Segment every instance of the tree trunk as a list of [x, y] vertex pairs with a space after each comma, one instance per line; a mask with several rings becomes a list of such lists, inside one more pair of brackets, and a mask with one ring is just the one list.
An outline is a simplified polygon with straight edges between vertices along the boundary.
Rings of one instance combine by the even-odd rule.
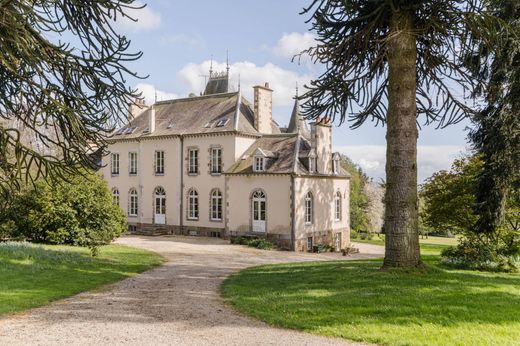
[[417, 267], [420, 263], [420, 257], [418, 231], [417, 161], [417, 143], [418, 131], [416, 123], [416, 61], [417, 57], [416, 40], [413, 30], [414, 26], [412, 13], [394, 12], [391, 24], [391, 31], [387, 44], [388, 50], [389, 84], [388, 90], [389, 98], [387, 121], [386, 185], [385, 206], [385, 256], [383, 268], [392, 267]]

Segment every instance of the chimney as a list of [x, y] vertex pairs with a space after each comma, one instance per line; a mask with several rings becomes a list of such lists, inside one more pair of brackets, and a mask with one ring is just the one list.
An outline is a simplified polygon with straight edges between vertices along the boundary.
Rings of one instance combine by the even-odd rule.
[[129, 103], [128, 108], [128, 120], [131, 121], [134, 119], [144, 111], [146, 107], [144, 99], [137, 99], [133, 102]]
[[149, 122], [148, 127], [149, 129], [149, 133], [153, 133], [155, 131], [156, 123], [156, 114], [154, 105], [152, 105], [149, 114]]
[[328, 119], [326, 118], [321, 119], [317, 118], [315, 122], [311, 124], [311, 147], [316, 151], [316, 168], [318, 173], [327, 174], [332, 174], [332, 128]]
[[269, 88], [269, 83], [266, 82], [264, 86], [257, 85], [253, 87], [254, 91], [254, 112], [255, 116], [254, 121], [254, 126], [259, 133], [267, 134], [272, 134], [272, 129], [271, 125], [272, 121], [272, 94], [273, 90]]

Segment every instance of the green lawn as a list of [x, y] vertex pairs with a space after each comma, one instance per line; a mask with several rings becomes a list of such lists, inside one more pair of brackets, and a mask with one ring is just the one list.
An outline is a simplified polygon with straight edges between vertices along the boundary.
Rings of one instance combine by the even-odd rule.
[[[420, 239], [421, 255], [439, 255], [442, 250], [443, 249], [449, 246], [455, 246], [457, 243], [457, 239], [453, 238], [439, 237], [431, 236], [426, 239]], [[352, 242], [356, 243], [364, 243], [384, 246], [384, 235], [380, 238], [377, 236], [370, 240], [352, 239]]]
[[[227, 278], [222, 287], [222, 294], [226, 301], [240, 311], [277, 326], [303, 330], [312, 333], [386, 345], [520, 345], [520, 274], [501, 274], [445, 269], [438, 265], [438, 256], [429, 255], [423, 258], [427, 264], [426, 269], [406, 272], [392, 270], [380, 272], [381, 260], [371, 260], [270, 265], [247, 269]], [[439, 244], [421, 244], [435, 247]], [[433, 254], [435, 248], [429, 248]]]
[[100, 256], [95, 258], [90, 257], [88, 249], [68, 246], [42, 246], [23, 243], [0, 243], [0, 315], [44, 305], [54, 300], [62, 298], [109, 283], [129, 277], [163, 263], [163, 259], [160, 255], [147, 251], [119, 245], [112, 245], [101, 247]]

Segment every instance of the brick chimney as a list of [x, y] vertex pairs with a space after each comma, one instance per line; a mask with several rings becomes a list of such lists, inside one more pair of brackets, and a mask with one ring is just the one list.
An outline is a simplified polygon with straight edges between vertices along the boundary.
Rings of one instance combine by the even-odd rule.
[[272, 96], [273, 90], [269, 88], [269, 83], [266, 82], [263, 86], [258, 85], [253, 87], [254, 91], [254, 112], [255, 116], [254, 121], [254, 126], [259, 133], [267, 134], [272, 134], [272, 129], [271, 125], [272, 121]]
[[316, 168], [318, 173], [325, 174], [332, 174], [332, 128], [328, 119], [324, 118], [323, 119], [317, 118], [315, 122], [311, 124], [311, 147], [316, 151]]

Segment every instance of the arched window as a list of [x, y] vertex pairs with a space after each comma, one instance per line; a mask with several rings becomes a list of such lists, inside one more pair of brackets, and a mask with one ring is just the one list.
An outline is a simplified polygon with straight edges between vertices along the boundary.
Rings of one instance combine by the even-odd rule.
[[341, 219], [342, 212], [341, 203], [341, 193], [338, 191], [335, 196], [334, 201], [334, 205], [335, 221], [340, 221]]
[[120, 204], [120, 194], [118, 189], [117, 188], [113, 188], [112, 191], [112, 198], [113, 204], [117, 205], [118, 207]]
[[310, 224], [314, 223], [313, 222], [313, 196], [311, 192], [308, 192], [305, 197], [305, 223]]
[[128, 212], [130, 216], [137, 216], [138, 214], [138, 194], [136, 189], [135, 188], [131, 188], [129, 192], [129, 201]]
[[210, 216], [212, 221], [221, 221], [222, 219], [222, 194], [220, 190], [218, 189], [214, 189], [211, 194], [211, 214]]
[[198, 192], [194, 189], [190, 189], [188, 193], [188, 219], [195, 220], [197, 220], [199, 216], [199, 209]]

